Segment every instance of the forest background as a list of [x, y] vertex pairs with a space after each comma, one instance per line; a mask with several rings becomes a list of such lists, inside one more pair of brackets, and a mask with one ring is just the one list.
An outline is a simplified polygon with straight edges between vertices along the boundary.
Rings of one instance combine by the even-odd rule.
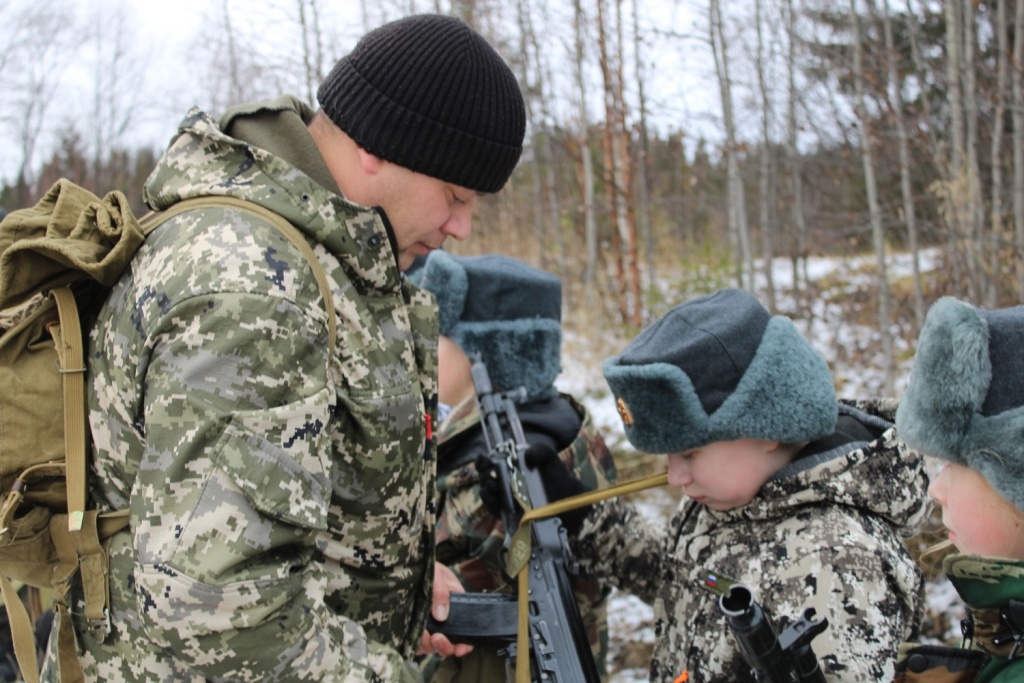
[[[504, 191], [481, 202], [473, 240], [449, 247], [459, 253], [502, 251], [558, 274], [565, 284], [567, 330], [592, 330], [613, 341], [628, 337], [681, 299], [728, 285], [753, 289], [754, 277], [764, 277], [763, 299], [775, 311], [780, 293], [796, 298], [795, 316], [812, 315], [816, 289], [806, 266], [813, 255], [867, 255], [873, 286], [848, 293], [847, 315], [872, 322], [876, 335], [851, 353], [882, 368], [874, 393], [893, 395], [899, 390], [899, 340], [915, 339], [929, 302], [946, 293], [989, 307], [1019, 302], [1024, 289], [1024, 0], [436, 0], [225, 0], [171, 4], [172, 14], [153, 16], [151, 4], [124, 0], [0, 0], [0, 205], [9, 210], [34, 203], [58, 177], [67, 176], [100, 194], [117, 187], [143, 212], [141, 186], [184, 111], [194, 103], [216, 115], [232, 104], [291, 92], [314, 105], [316, 85], [367, 29], [406, 14], [431, 10], [460, 16], [490, 39], [514, 67], [528, 104], [528, 135], [522, 160]], [[941, 267], [925, 275], [918, 265], [920, 249], [938, 247]], [[899, 252], [912, 258], [910, 276], [891, 276], [889, 265]], [[779, 279], [768, 264], [781, 257], [791, 260], [790, 277]]]
[[[987, 307], [1024, 302], [1024, 0], [334, 0], [178, 0], [174, 3], [120, 0], [0, 0], [0, 207], [10, 210], [34, 204], [59, 177], [68, 177], [101, 195], [113, 188], [123, 190], [141, 215], [143, 183], [186, 110], [195, 103], [216, 116], [232, 104], [291, 93], [315, 106], [316, 85], [367, 29], [404, 15], [425, 11], [459, 15], [485, 35], [514, 66], [528, 106], [528, 133], [522, 160], [504, 191], [480, 201], [471, 240], [447, 245], [455, 253], [504, 252], [559, 275], [564, 283], [566, 344], [560, 387], [582, 397], [613, 444], [623, 479], [660, 464], [629, 451], [600, 375], [600, 362], [672, 305], [726, 285], [748, 288], [775, 312], [793, 317], [829, 363], [842, 396], [899, 396], [909, 376], [915, 342], [928, 305], [941, 295], [953, 295]], [[618, 681], [643, 680], [651, 639], [649, 610], [621, 596], [615, 601], [613, 638]], [[940, 640], [956, 630], [947, 583], [930, 581], [927, 635]], [[675, 500], [649, 502], [654, 516], [667, 515]], [[911, 542], [915, 551], [930, 541], [929, 530]]]

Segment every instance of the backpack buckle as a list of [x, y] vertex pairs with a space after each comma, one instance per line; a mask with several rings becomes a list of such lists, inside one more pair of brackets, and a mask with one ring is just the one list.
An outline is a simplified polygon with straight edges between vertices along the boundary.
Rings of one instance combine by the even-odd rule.
[[109, 608], [104, 608], [103, 617], [92, 619], [88, 619], [88, 627], [90, 636], [99, 642], [103, 642], [110, 633], [112, 629], [111, 624]]

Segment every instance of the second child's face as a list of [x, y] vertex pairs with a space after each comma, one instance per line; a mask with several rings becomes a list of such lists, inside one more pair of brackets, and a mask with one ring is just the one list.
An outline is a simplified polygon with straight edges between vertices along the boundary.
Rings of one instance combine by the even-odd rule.
[[997, 557], [1024, 559], [1024, 515], [993, 490], [985, 478], [975, 470], [953, 463], [945, 463], [938, 475], [929, 486], [928, 493], [942, 508], [942, 521], [949, 531], [949, 539], [961, 553]]
[[668, 476], [670, 485], [681, 487], [685, 495], [714, 510], [729, 510], [741, 507], [749, 503], [768, 479], [789, 462], [790, 456], [774, 441], [743, 439], [732, 441], [715, 442], [699, 448], [668, 456]]

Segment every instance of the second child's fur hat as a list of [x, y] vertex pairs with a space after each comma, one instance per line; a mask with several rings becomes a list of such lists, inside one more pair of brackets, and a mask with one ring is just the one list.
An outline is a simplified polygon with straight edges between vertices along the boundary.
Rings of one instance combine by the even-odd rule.
[[486, 364], [494, 391], [511, 391], [525, 386], [529, 401], [551, 398], [557, 393], [553, 383], [561, 370], [561, 282], [556, 276], [509, 257], [494, 254], [475, 257], [456, 256], [439, 250], [431, 253], [413, 279], [436, 297], [439, 308], [441, 334], [452, 339], [468, 354], [479, 353]]
[[1024, 344], [1024, 306], [995, 310], [980, 309], [951, 297], [944, 297], [931, 306], [919, 338], [910, 382], [896, 413], [897, 433], [907, 444], [923, 453], [966, 466], [978, 471], [1002, 497], [1024, 512]]
[[747, 438], [799, 443], [827, 436], [834, 431], [838, 414], [838, 403], [827, 364], [796, 329], [792, 321], [783, 316], [772, 316], [752, 294], [738, 289], [726, 289], [679, 305], [639, 334], [620, 355], [604, 361], [604, 376], [615, 395], [628, 440], [639, 450], [655, 454], [679, 453], [715, 442]]

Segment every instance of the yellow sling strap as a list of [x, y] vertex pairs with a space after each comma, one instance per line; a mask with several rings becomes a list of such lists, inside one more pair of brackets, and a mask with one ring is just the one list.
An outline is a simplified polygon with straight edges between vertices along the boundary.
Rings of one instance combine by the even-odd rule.
[[510, 576], [518, 576], [518, 611], [516, 665], [515, 679], [516, 683], [530, 683], [529, 650], [528, 592], [529, 592], [528, 561], [531, 551], [531, 525], [533, 521], [559, 515], [564, 512], [587, 506], [606, 499], [629, 494], [667, 484], [668, 476], [665, 472], [656, 475], [628, 481], [608, 487], [574, 496], [537, 508], [526, 511], [520, 521], [520, 527], [514, 535], [508, 554], [509, 558], [524, 558], [513, 566], [507, 566], [506, 570]]

